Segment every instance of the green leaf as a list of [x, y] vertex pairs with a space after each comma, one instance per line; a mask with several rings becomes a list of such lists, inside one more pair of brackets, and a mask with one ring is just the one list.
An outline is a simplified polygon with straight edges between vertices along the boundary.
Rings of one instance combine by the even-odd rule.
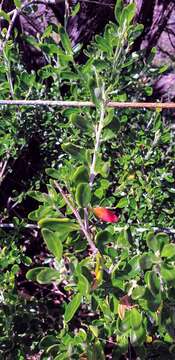
[[79, 114], [75, 113], [70, 116], [70, 120], [74, 126], [78, 128], [83, 131], [87, 130], [91, 128], [89, 124], [87, 116], [86, 118]]
[[30, 191], [26, 194], [29, 194], [27, 195], [33, 198], [39, 202], [42, 202], [43, 203], [48, 201], [48, 195], [40, 192], [38, 191]]
[[171, 258], [175, 256], [175, 244], [165, 244], [161, 252], [161, 257], [164, 257]]
[[17, 9], [20, 9], [22, 4], [21, 5], [21, 0], [14, 0], [14, 3]]
[[84, 183], [88, 183], [89, 181], [89, 173], [88, 168], [83, 165], [82, 165], [78, 167], [73, 175], [73, 178], [72, 179], [75, 184]]
[[132, 292], [132, 296], [131, 294], [133, 300], [138, 300], [136, 299], [142, 298], [145, 292], [145, 288], [142, 286], [138, 286], [134, 288]]
[[152, 253], [145, 253], [141, 256], [140, 261], [140, 265], [141, 269], [146, 270], [151, 268], [153, 264]]
[[170, 265], [165, 263], [161, 265], [161, 275], [164, 281], [168, 282], [173, 283], [175, 282], [175, 269], [173, 265]]
[[144, 89], [145, 92], [147, 96], [151, 96], [153, 93], [153, 88], [150, 86], [146, 86]]
[[79, 75], [71, 71], [62, 71], [60, 75], [61, 78], [65, 80], [75, 80], [75, 81], [79, 79]]
[[127, 6], [125, 7], [124, 8], [122, 12], [121, 21], [124, 21], [122, 22], [126, 21], [128, 26], [129, 26], [133, 19], [136, 14], [136, 7], [135, 3], [132, 3]]
[[108, 129], [113, 130], [115, 133], [116, 136], [120, 128], [120, 121], [114, 116], [112, 120], [108, 126]]
[[61, 235], [67, 234], [73, 231], [79, 230], [79, 225], [75, 224], [77, 223], [72, 222], [67, 218], [43, 218], [45, 219], [41, 219], [38, 223], [41, 229], [42, 228], [48, 228], [49, 230], [58, 232]]
[[55, 210], [54, 210], [52, 206], [46, 206], [46, 204], [43, 205], [38, 207], [38, 209], [33, 211], [29, 213], [28, 218], [33, 221], [39, 221], [41, 219], [46, 217], [46, 216], [50, 217], [52, 216], [56, 216], [57, 214]]
[[51, 335], [46, 335], [48, 336], [43, 337], [40, 342], [39, 345], [39, 347], [42, 349], [46, 349], [47, 351], [47, 348], [53, 345], [58, 344], [59, 341], [58, 340], [55, 336]]
[[78, 309], [81, 303], [82, 297], [83, 296], [79, 293], [77, 293], [69, 303], [66, 307], [65, 313], [64, 315], [64, 319], [67, 324], [70, 320], [71, 320]]
[[46, 351], [46, 354], [54, 355], [57, 354], [60, 348], [60, 344], [56, 343], [58, 344], [54, 344], [48, 347]]
[[76, 158], [83, 159], [84, 159], [85, 155], [85, 150], [81, 147], [69, 142], [70, 143], [65, 143], [61, 146], [63, 150], [64, 151], [71, 155], [72, 156]]
[[[144, 297], [143, 295], [144, 303], [143, 301], [144, 305], [144, 309], [145, 308], [147, 312], [153, 312], [157, 311], [160, 306], [162, 298], [161, 300], [161, 293], [158, 293], [156, 296], [152, 294], [148, 288], [146, 286]], [[141, 301], [141, 300], [142, 299], [138, 300]]]
[[59, 261], [62, 257], [63, 250], [63, 246], [61, 241], [59, 232], [53, 232], [48, 229], [43, 228], [41, 232], [44, 239], [48, 248], [57, 259]]
[[119, 24], [120, 24], [121, 17], [123, 8], [123, 0], [117, 0], [115, 7], [115, 10], [114, 11], [115, 17]]
[[159, 68], [159, 74], [161, 74], [167, 71], [170, 66], [170, 64], [165, 64]]
[[96, 35], [95, 39], [98, 46], [100, 50], [103, 50], [101, 51], [109, 53], [111, 51], [111, 47], [108, 41], [103, 37], [99, 35]]
[[155, 236], [154, 232], [149, 232], [146, 239], [147, 245], [147, 246], [155, 252], [159, 250], [160, 249], [160, 245], [158, 241]]
[[116, 208], [123, 208], [128, 206], [128, 200], [125, 196], [125, 198], [120, 199], [116, 206]]
[[169, 243], [169, 238], [168, 234], [166, 234], [162, 232], [163, 233], [159, 232], [161, 233], [157, 233], [155, 236], [157, 243], [158, 241], [160, 251], [161, 251], [165, 244]]
[[76, 16], [80, 9], [80, 3], [78, 2], [73, 8], [71, 12], [71, 17], [72, 17]]
[[105, 356], [104, 354], [103, 347], [99, 340], [96, 340], [94, 345], [93, 346], [93, 360], [105, 360]]
[[120, 248], [129, 248], [130, 246], [128, 239], [128, 235], [127, 230], [122, 230], [119, 234], [117, 238], [117, 246]]
[[58, 281], [60, 279], [60, 275], [58, 271], [54, 269], [50, 268], [44, 268], [44, 270], [40, 271], [38, 275], [36, 277], [37, 282], [39, 282], [41, 284], [50, 284], [51, 282]]
[[132, 329], [137, 330], [135, 329], [139, 329], [142, 323], [142, 316], [140, 312], [135, 308], [132, 308], [129, 313], [130, 315], [130, 320]]
[[53, 29], [52, 25], [48, 25], [44, 31], [42, 35], [42, 39], [50, 37], [53, 31]]
[[78, 291], [79, 291], [81, 295], [87, 297], [85, 296], [89, 295], [90, 290], [90, 286], [89, 283], [87, 279], [83, 274], [79, 274], [78, 279]]
[[97, 156], [97, 158], [95, 168], [95, 173], [98, 174], [102, 175], [102, 177], [107, 178], [109, 174], [111, 162], [110, 160], [106, 161], [103, 161], [102, 159], [102, 155], [100, 152]]
[[26, 276], [27, 280], [36, 281], [36, 278], [39, 273], [44, 269], [46, 268], [42, 267], [35, 267], [37, 268], [30, 269], [26, 274]]
[[63, 352], [55, 357], [54, 356], [54, 360], [67, 360], [67, 355], [68, 357], [67, 352], [68, 351], [64, 352]]
[[160, 279], [158, 275], [157, 275], [155, 271], [149, 271], [148, 274], [147, 279], [147, 283], [148, 287], [151, 292], [153, 296], [157, 296], [160, 292]]
[[112, 242], [113, 241], [113, 237], [111, 233], [109, 231], [105, 230], [103, 231], [98, 232], [98, 234], [97, 234], [95, 239], [96, 241], [98, 247], [98, 244], [101, 245]]
[[64, 49], [68, 55], [72, 55], [72, 49], [71, 42], [68, 35], [65, 30], [64, 27], [60, 27], [59, 32], [60, 37], [62, 45]]
[[88, 183], [79, 183], [76, 189], [76, 193], [75, 198], [76, 196], [76, 202], [78, 203], [79, 207], [83, 208], [87, 207], [90, 203], [91, 199], [91, 191], [90, 187]]
[[101, 88], [97, 86], [96, 80], [93, 78], [89, 80], [89, 88], [91, 95], [92, 100], [94, 104], [98, 107], [100, 102], [102, 99], [102, 90]]
[[145, 342], [146, 338], [146, 332], [143, 326], [140, 326], [137, 330], [131, 331], [130, 338], [131, 344], [140, 346]]
[[119, 316], [117, 322], [118, 330], [119, 330], [121, 334], [128, 332], [128, 331], [131, 327], [130, 315], [130, 311], [131, 310], [127, 311], [126, 310], [125, 315], [123, 320], [119, 319], [121, 318]]
[[10, 22], [10, 15], [7, 15], [9, 14], [4, 11], [5, 10], [0, 10], [0, 17], [2, 17], [8, 22]]
[[46, 174], [55, 179], [59, 180], [60, 178], [60, 170], [59, 169], [57, 170], [58, 169], [49, 168], [45, 170]]
[[89, 328], [93, 335], [97, 338], [98, 338], [98, 327], [97, 326], [89, 325]]

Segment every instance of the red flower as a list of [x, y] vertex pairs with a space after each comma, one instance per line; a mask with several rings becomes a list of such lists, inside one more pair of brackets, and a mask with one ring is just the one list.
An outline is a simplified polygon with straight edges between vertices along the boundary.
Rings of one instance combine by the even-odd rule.
[[119, 216], [118, 216], [112, 211], [108, 209], [102, 207], [98, 207], [96, 208], [92, 208], [92, 210], [95, 216], [101, 220], [107, 222], [114, 223], [118, 221], [119, 220]]

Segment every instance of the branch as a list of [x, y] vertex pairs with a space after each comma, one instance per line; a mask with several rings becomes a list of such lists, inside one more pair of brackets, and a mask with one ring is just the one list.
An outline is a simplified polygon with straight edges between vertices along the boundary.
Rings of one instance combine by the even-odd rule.
[[1, 184], [4, 177], [4, 174], [8, 163], [8, 159], [6, 160], [5, 160], [3, 164], [1, 162], [0, 165], [1, 169], [0, 170], [0, 184]]
[[5, 48], [6, 44], [9, 39], [11, 35], [12, 30], [16, 19], [19, 13], [20, 13], [20, 9], [15, 9], [13, 13], [13, 15], [9, 25], [5, 39], [3, 43], [2, 44], [0, 51], [3, 52], [4, 48]]
[[[19, 226], [12, 223], [0, 223], [0, 230], [1, 228], [4, 229], [13, 229], [18, 227]], [[18, 225], [23, 227], [25, 228], [34, 229], [39, 229], [39, 226], [32, 224], [28, 224], [26, 225]]]
[[85, 227], [85, 226], [81, 218], [77, 209], [75, 209], [69, 200], [67, 196], [62, 189], [59, 184], [55, 181], [54, 182], [54, 183], [56, 187], [59, 191], [65, 201], [68, 206], [72, 211], [79, 224], [81, 229], [84, 234], [91, 249], [94, 255], [98, 252], [98, 249], [96, 247], [89, 234]]
[[105, 109], [104, 102], [101, 103], [100, 115], [100, 119], [98, 127], [96, 133], [96, 139], [94, 151], [92, 163], [90, 169], [90, 181], [89, 183], [91, 188], [92, 188], [95, 177], [95, 168], [96, 164], [97, 156], [99, 150], [101, 134], [102, 132], [104, 119], [105, 113]]
[[[138, 226], [136, 223], [135, 227], [136, 225], [135, 231], [140, 232], [140, 233], [148, 231], [153, 230], [156, 232], [163, 232], [169, 234], [175, 234], [175, 229], [168, 228], [164, 227], [166, 228], [154, 227], [136, 227]], [[127, 230], [129, 227], [128, 226], [120, 227], [115, 226], [115, 231], [120, 232], [124, 230]]]
[[[95, 108], [97, 106], [91, 101], [81, 101], [53, 100], [23, 100], [18, 99], [20, 100], [0, 100], [0, 105], [26, 106], [51, 106], [66, 107], [66, 108], [73, 107], [79, 107], [77, 108], [86, 107], [91, 107]], [[106, 101], [105, 103], [105, 107], [108, 108], [131, 108], [135, 109], [139, 108], [158, 109], [175, 109], [175, 102], [124, 102]]]

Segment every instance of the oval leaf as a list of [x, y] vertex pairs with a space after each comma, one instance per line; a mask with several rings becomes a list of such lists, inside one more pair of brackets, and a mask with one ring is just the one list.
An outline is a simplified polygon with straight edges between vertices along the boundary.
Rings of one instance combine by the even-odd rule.
[[59, 272], [57, 270], [50, 268], [46, 268], [40, 272], [39, 273], [36, 277], [37, 282], [39, 282], [41, 284], [49, 284], [54, 281], [59, 280], [60, 276]]
[[43, 267], [39, 267], [31, 269], [26, 273], [26, 276], [27, 280], [36, 281], [36, 278], [39, 273], [45, 268]]
[[64, 27], [61, 26], [59, 30], [60, 37], [61, 41], [62, 44], [64, 49], [68, 55], [72, 55], [72, 49], [71, 42], [68, 35], [65, 30]]
[[80, 183], [77, 187], [76, 192], [76, 196], [75, 194], [76, 200], [78, 204], [81, 208], [85, 208], [90, 204], [91, 198], [91, 191], [90, 187], [88, 183]]
[[58, 261], [62, 258], [63, 248], [62, 241], [61, 243], [60, 237], [58, 232], [53, 232], [48, 229], [42, 229], [42, 235], [47, 246], [49, 250], [57, 259]]
[[113, 241], [113, 237], [111, 233], [109, 231], [105, 230], [104, 231], [100, 231], [96, 236], [96, 243], [100, 245], [100, 244], [109, 243]]
[[82, 165], [78, 167], [75, 172], [72, 179], [76, 184], [81, 183], [88, 183], [89, 181], [89, 173], [88, 168]]
[[160, 289], [160, 280], [158, 276], [154, 271], [150, 271], [147, 279], [148, 285], [148, 287], [151, 292], [153, 296], [157, 296], [158, 293], [159, 295]]
[[142, 322], [142, 316], [140, 312], [135, 308], [132, 308], [130, 311], [130, 320], [132, 329], [136, 330], [137, 329], [139, 328]]
[[64, 319], [66, 323], [70, 321], [71, 320], [78, 309], [81, 303], [82, 297], [83, 296], [79, 293], [77, 294], [76, 294], [67, 306], [66, 309], [64, 316]]
[[175, 256], [175, 244], [165, 244], [163, 248], [161, 253], [161, 257], [165, 257], [170, 258], [174, 256]]
[[41, 229], [42, 228], [48, 228], [49, 230], [58, 232], [61, 235], [67, 234], [73, 231], [75, 231], [79, 229], [79, 225], [70, 221], [68, 218], [43, 218], [45, 219], [41, 219], [38, 223]]

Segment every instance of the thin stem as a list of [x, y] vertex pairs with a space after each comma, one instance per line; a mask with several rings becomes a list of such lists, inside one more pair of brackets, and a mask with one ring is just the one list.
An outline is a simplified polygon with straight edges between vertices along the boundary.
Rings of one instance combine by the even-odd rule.
[[94, 151], [92, 163], [90, 169], [90, 181], [89, 183], [91, 188], [92, 188], [96, 174], [95, 173], [95, 169], [97, 157], [100, 145], [101, 135], [103, 127], [104, 118], [105, 114], [105, 107], [104, 102], [101, 103], [100, 114], [100, 119], [98, 127], [96, 131], [96, 138]]
[[11, 35], [12, 30], [16, 19], [19, 13], [20, 13], [20, 9], [15, 9], [13, 13], [13, 15], [9, 25], [5, 39], [3, 43], [2, 42], [2, 46], [1, 51], [3, 51]]
[[[175, 229], [168, 228], [164, 227], [136, 227], [139, 225], [135, 224], [132, 224], [132, 226], [136, 226], [135, 230], [136, 232], [140, 232], [140, 233], [153, 230], [159, 232], [157, 231], [162, 232], [169, 234], [175, 234]], [[124, 230], [126, 230], [130, 227], [128, 226], [119, 227], [115, 226], [115, 230], [116, 232], [120, 232]]]
[[84, 208], [84, 224], [87, 232], [89, 233], [89, 228], [88, 213], [88, 209], [86, 208]]
[[11, 74], [10, 63], [7, 57], [6, 56], [4, 49], [3, 48], [4, 63], [6, 67], [7, 72], [6, 70], [7, 79], [9, 84], [9, 85], [11, 97], [14, 99], [15, 96], [14, 95], [13, 83]]
[[1, 165], [0, 174], [0, 184], [1, 184], [4, 177], [5, 171], [7, 167], [8, 161], [8, 160], [9, 159], [5, 160], [3, 164], [0, 164]]
[[[103, 127], [104, 118], [105, 114], [105, 109], [104, 102], [101, 103], [100, 114], [100, 119], [99, 124], [97, 128], [95, 136], [96, 136], [94, 152], [92, 162], [90, 169], [89, 186], [90, 184], [91, 190], [92, 188], [95, 177], [95, 169], [97, 157], [98, 151], [99, 151], [101, 134]], [[85, 228], [88, 233], [89, 233], [89, 229], [88, 212], [88, 208], [84, 208], [84, 218]]]
[[68, 0], [65, 0], [65, 6], [64, 21], [64, 26], [65, 32], [67, 29], [67, 23], [70, 15], [70, 11], [69, 4]]
[[75, 209], [69, 200], [67, 196], [62, 189], [59, 184], [55, 181], [54, 182], [56, 187], [59, 191], [65, 201], [68, 206], [72, 211], [79, 224], [81, 229], [84, 234], [91, 249], [94, 255], [95, 254], [98, 252], [98, 251], [87, 230], [86, 229], [85, 225], [82, 220], [77, 209]]
[[[0, 223], [0, 228], [5, 229], [13, 229], [18, 227], [19, 226], [12, 223]], [[39, 229], [39, 226], [32, 224], [28, 224], [26, 225], [18, 225], [23, 227], [25, 228], [34, 229]]]

